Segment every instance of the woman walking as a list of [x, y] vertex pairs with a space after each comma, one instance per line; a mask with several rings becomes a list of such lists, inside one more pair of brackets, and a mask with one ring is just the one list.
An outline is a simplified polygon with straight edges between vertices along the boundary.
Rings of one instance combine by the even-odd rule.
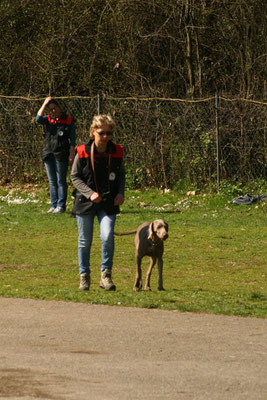
[[78, 242], [78, 249], [80, 280], [79, 290], [89, 290], [90, 286], [90, 253], [93, 236], [93, 232], [94, 218], [97, 217], [100, 227], [100, 234], [102, 245], [102, 257], [100, 287], [106, 290], [116, 290], [116, 287], [112, 280], [112, 273], [114, 249], [114, 227], [117, 215], [120, 211], [118, 207], [124, 203], [125, 173], [123, 161], [123, 147], [115, 143], [111, 140], [115, 126], [114, 120], [108, 115], [101, 115], [94, 116], [90, 129], [90, 139], [88, 143], [77, 147], [77, 151], [72, 168], [71, 175], [72, 182], [77, 189], [73, 213], [76, 215], [77, 220], [79, 237]]

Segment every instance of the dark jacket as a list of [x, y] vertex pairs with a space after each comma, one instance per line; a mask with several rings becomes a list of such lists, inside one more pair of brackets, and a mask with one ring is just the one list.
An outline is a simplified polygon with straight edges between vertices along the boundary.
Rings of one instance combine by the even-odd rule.
[[70, 144], [70, 129], [73, 122], [73, 118], [62, 113], [59, 120], [54, 119], [53, 116], [49, 115], [46, 116], [45, 127], [45, 143], [44, 147], [42, 151], [42, 160], [44, 160], [52, 155], [57, 159], [61, 161], [68, 161]]
[[80, 196], [81, 207], [76, 207], [75, 213], [82, 216], [85, 204], [86, 202], [91, 205], [90, 197], [92, 193], [98, 191], [102, 198], [102, 200], [99, 204], [94, 203], [92, 206], [97, 208], [104, 209], [108, 215], [118, 214], [120, 211], [118, 206], [114, 206], [114, 199], [118, 193], [124, 195], [125, 177], [125, 172], [123, 164], [123, 146], [114, 143], [109, 141], [105, 153], [98, 153], [96, 148], [94, 152], [94, 163], [95, 167], [96, 183], [91, 163], [91, 146], [93, 141], [91, 139], [88, 143], [77, 147], [77, 152], [71, 173], [71, 178], [74, 185], [78, 191], [78, 196]]

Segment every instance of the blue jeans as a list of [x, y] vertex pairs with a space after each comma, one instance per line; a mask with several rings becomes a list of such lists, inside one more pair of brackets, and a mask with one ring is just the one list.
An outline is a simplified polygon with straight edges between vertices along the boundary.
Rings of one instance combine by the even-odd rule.
[[67, 184], [66, 180], [68, 168], [68, 161], [61, 161], [57, 160], [53, 155], [52, 157], [45, 160], [44, 161], [45, 166], [49, 182], [50, 196], [51, 202], [51, 206], [55, 208], [57, 207], [61, 207], [65, 210], [66, 206], [67, 194]]
[[76, 215], [77, 220], [79, 237], [78, 240], [78, 247], [79, 269], [80, 273], [90, 273], [90, 251], [93, 238], [93, 233], [94, 219], [96, 215], [100, 226], [100, 236], [102, 244], [102, 258], [101, 271], [107, 269], [111, 270], [113, 265], [114, 245], [114, 228], [116, 219], [116, 215], [107, 215], [105, 211], [93, 208], [88, 215], [84, 215], [80, 216]]

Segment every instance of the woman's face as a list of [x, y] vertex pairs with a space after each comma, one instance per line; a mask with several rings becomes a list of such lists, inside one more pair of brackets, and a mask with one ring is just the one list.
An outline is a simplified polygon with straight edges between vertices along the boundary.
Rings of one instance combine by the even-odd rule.
[[112, 134], [112, 130], [110, 126], [105, 124], [98, 128], [95, 128], [93, 132], [94, 137], [96, 145], [105, 146], [106, 146], [108, 142], [111, 138]]
[[54, 116], [57, 118], [59, 118], [61, 114], [61, 110], [59, 106], [51, 102], [48, 106], [49, 112]]

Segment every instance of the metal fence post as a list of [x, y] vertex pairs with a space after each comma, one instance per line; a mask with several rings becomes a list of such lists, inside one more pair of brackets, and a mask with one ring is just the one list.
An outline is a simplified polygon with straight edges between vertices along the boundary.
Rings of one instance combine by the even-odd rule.
[[218, 94], [216, 91], [215, 98], [215, 110], [216, 128], [216, 143], [217, 161], [217, 189], [218, 193], [220, 189], [220, 180], [221, 176], [220, 171], [221, 158], [220, 139], [219, 120], [218, 101]]

